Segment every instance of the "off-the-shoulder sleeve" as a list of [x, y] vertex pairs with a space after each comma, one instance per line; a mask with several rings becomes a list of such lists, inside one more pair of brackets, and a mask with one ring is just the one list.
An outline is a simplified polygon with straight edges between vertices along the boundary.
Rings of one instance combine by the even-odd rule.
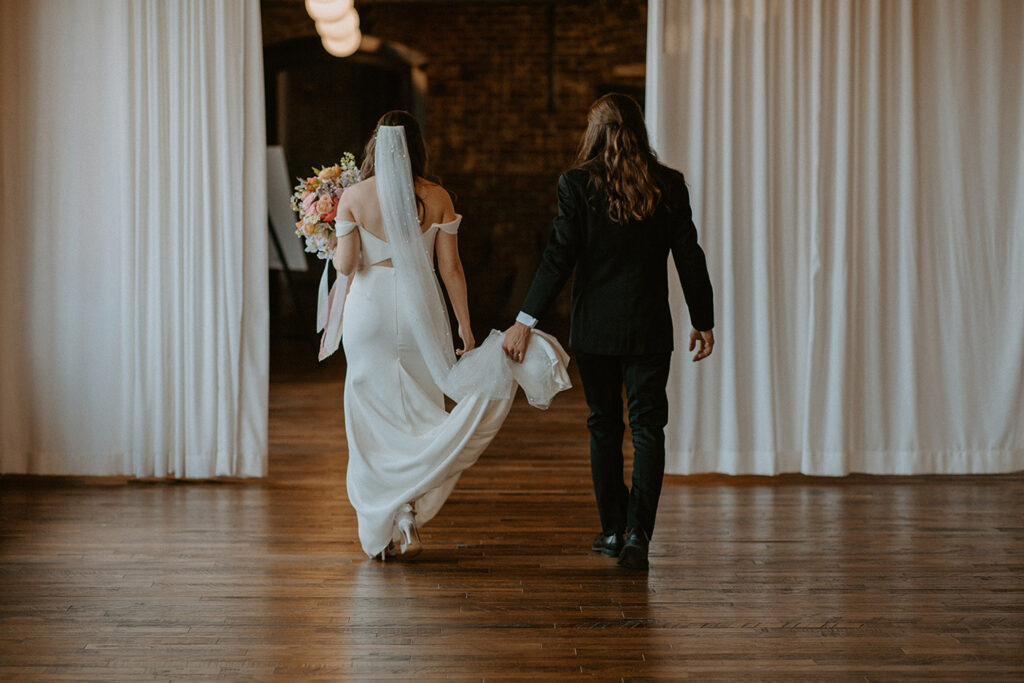
[[434, 225], [442, 231], [452, 235], [457, 234], [463, 216], [457, 213], [455, 219], [447, 223], [435, 223]]
[[350, 221], [344, 221], [339, 219], [335, 221], [335, 228], [337, 237], [342, 237], [348, 234], [358, 226], [358, 223]]

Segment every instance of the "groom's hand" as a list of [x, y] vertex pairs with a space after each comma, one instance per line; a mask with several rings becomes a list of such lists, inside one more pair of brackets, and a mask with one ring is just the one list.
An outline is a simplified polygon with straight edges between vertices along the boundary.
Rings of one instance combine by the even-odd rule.
[[692, 328], [689, 337], [689, 350], [693, 352], [696, 347], [698, 352], [691, 358], [695, 362], [707, 357], [711, 354], [714, 344], [714, 335], [712, 330], [700, 331]]
[[508, 357], [515, 362], [521, 362], [525, 356], [526, 350], [529, 343], [531, 332], [531, 328], [521, 322], [516, 322], [511, 327], [506, 330], [502, 347]]

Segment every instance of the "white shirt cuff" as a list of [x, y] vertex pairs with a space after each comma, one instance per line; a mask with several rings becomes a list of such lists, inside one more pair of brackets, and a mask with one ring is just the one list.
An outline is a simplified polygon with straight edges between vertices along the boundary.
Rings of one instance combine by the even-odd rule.
[[537, 324], [538, 320], [534, 317], [526, 313], [521, 311], [516, 318], [516, 322], [524, 324], [533, 329]]

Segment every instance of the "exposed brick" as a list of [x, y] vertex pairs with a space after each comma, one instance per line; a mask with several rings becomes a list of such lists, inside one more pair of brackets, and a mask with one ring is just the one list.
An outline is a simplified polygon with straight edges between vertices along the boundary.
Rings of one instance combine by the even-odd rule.
[[[356, 4], [364, 33], [411, 47], [428, 57], [425, 69], [428, 79], [426, 133], [436, 171], [458, 196], [457, 209], [466, 216], [459, 242], [467, 272], [475, 328], [479, 337], [489, 326], [506, 324], [518, 309], [538, 261], [554, 215], [556, 178], [571, 162], [584, 127], [586, 111], [602, 86], [617, 85], [614, 68], [644, 62], [646, 46], [646, 4], [645, 0], [554, 2], [553, 23], [549, 22], [549, 5], [508, 3], [385, 2]], [[262, 0], [264, 44], [316, 33], [301, 0]], [[564, 293], [548, 326], [562, 329], [567, 312], [567, 297]], [[554, 53], [549, 53], [551, 29], [554, 33]]]

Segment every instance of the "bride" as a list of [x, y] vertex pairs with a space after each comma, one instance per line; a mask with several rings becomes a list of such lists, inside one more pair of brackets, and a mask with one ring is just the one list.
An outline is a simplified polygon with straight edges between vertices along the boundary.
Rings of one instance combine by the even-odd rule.
[[[477, 350], [470, 326], [466, 283], [456, 240], [461, 221], [445, 188], [430, 179], [427, 154], [417, 120], [405, 111], [385, 113], [367, 145], [362, 168], [363, 181], [346, 189], [339, 202], [336, 227], [338, 241], [332, 261], [339, 274], [350, 277], [348, 295], [339, 298], [345, 311], [339, 325], [347, 364], [344, 394], [345, 423], [349, 452], [346, 490], [357, 515], [360, 542], [366, 554], [380, 559], [413, 557], [423, 549], [416, 529], [436, 515], [464, 470], [472, 465], [494, 437], [509, 411], [518, 381], [532, 404], [544, 408], [556, 392], [570, 387], [565, 369], [567, 355], [553, 338], [538, 331], [522, 366], [510, 363], [501, 350], [502, 335], [495, 331]], [[455, 352], [448, 315], [434, 271], [434, 256], [456, 317], [462, 348]], [[457, 402], [450, 413], [445, 411], [445, 394]]]

